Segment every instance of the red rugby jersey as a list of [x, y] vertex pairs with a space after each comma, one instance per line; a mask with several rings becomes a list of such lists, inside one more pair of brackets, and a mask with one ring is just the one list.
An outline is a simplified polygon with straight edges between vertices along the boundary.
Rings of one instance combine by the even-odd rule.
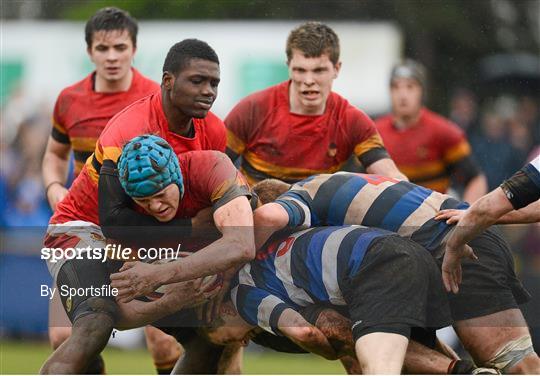
[[82, 80], [66, 88], [59, 94], [54, 108], [53, 117], [52, 137], [59, 142], [71, 145], [74, 153], [75, 163], [75, 175], [79, 174], [87, 158], [91, 155], [95, 148], [96, 142], [109, 120], [117, 113], [135, 101], [159, 90], [159, 85], [153, 81], [140, 74], [136, 69], [132, 68], [133, 76], [130, 88], [126, 91], [109, 93], [96, 92], [94, 89], [95, 71]]
[[376, 120], [376, 124], [388, 151], [398, 168], [414, 183], [445, 194], [450, 184], [450, 178], [449, 167], [467, 157], [471, 154], [470, 146], [462, 130], [455, 124], [441, 116], [423, 107], [417, 123], [405, 129], [399, 129], [394, 126], [394, 117], [390, 114]]
[[351, 155], [355, 154], [365, 166], [387, 156], [382, 141], [372, 120], [364, 113], [350, 104], [344, 98], [333, 92], [329, 95], [324, 114], [312, 116], [291, 113], [289, 103], [289, 80], [251, 95], [247, 97], [234, 107], [225, 120], [227, 131], [227, 147], [242, 157], [242, 171], [251, 183], [270, 177], [292, 182], [298, 181], [314, 174], [335, 172], [340, 169]]
[[99, 170], [103, 160], [111, 160], [116, 163], [121, 153], [123, 145], [138, 135], [149, 134], [155, 134], [167, 140], [177, 154], [195, 150], [215, 150], [223, 152], [226, 145], [226, 134], [223, 122], [216, 116], [209, 112], [205, 119], [192, 119], [196, 135], [192, 138], [185, 138], [168, 130], [168, 123], [162, 108], [161, 93], [157, 92], [134, 103], [113, 117], [97, 141], [94, 155], [88, 159], [81, 173], [75, 180], [66, 198], [59, 203], [50, 223], [64, 223], [68, 221], [81, 220], [99, 224], [98, 207], [98, 189]]

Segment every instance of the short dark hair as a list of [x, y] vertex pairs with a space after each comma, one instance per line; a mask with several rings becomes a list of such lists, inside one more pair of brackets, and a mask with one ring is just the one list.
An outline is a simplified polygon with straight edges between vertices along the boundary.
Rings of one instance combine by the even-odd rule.
[[328, 54], [329, 58], [334, 65], [338, 63], [339, 59], [340, 51], [339, 39], [336, 33], [328, 26], [319, 22], [306, 22], [291, 31], [287, 39], [286, 48], [287, 62], [291, 61], [294, 49], [301, 51], [307, 58], [318, 57], [324, 54]]
[[138, 28], [137, 22], [127, 11], [114, 7], [107, 7], [99, 10], [87, 21], [85, 28], [85, 40], [89, 49], [92, 45], [93, 37], [94, 33], [100, 31], [127, 30], [133, 43], [133, 46], [136, 47]]
[[169, 72], [175, 75], [186, 67], [191, 59], [199, 59], [211, 61], [219, 65], [219, 60], [217, 55], [213, 48], [209, 46], [206, 42], [196, 39], [186, 39], [173, 45], [168, 52], [163, 65], [163, 73]]

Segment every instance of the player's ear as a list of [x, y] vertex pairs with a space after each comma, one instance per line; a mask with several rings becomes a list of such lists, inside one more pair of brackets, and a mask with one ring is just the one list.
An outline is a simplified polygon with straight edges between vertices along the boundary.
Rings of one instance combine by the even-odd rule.
[[162, 76], [162, 87], [169, 91], [172, 90], [174, 83], [175, 78], [173, 74], [167, 71], [165, 71]]
[[91, 46], [87, 46], [87, 49], [86, 50], [89, 57], [92, 63], [94, 63], [93, 57], [92, 54], [92, 50]]
[[337, 78], [339, 74], [342, 64], [342, 63], [343, 62], [339, 61], [335, 64], [334, 69], [335, 69], [334, 78]]

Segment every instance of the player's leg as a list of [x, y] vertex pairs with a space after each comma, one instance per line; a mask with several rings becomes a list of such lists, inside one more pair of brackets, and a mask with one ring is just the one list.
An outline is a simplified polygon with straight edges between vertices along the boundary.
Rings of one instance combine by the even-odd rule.
[[361, 336], [355, 343], [356, 354], [363, 374], [397, 374], [401, 373], [402, 368], [409, 340], [406, 336], [400, 334], [383, 332], [375, 332]]
[[533, 349], [528, 326], [518, 306], [528, 300], [528, 295], [515, 275], [512, 255], [508, 246], [495, 229], [491, 228], [469, 243], [479, 258], [477, 262], [466, 260], [462, 262], [463, 280], [458, 294], [449, 294], [449, 298], [453, 317], [456, 321], [455, 328], [460, 340], [479, 366], [497, 367], [505, 373], [540, 373], [540, 359]]
[[147, 347], [151, 354], [158, 374], [170, 374], [179, 358], [183, 354], [183, 349], [173, 336], [171, 336], [152, 326], [147, 326], [144, 328]]
[[478, 364], [497, 368], [505, 373], [518, 374], [540, 374], [540, 359], [533, 349], [530, 334], [526, 323], [519, 309], [510, 309], [504, 311], [467, 320], [461, 320], [455, 324], [455, 328], [462, 343]]
[[60, 297], [58, 293], [53, 295], [53, 297], [50, 301], [49, 308], [49, 329], [48, 333], [51, 346], [54, 349], [58, 348], [64, 341], [68, 339], [71, 333], [71, 323], [62, 305]]

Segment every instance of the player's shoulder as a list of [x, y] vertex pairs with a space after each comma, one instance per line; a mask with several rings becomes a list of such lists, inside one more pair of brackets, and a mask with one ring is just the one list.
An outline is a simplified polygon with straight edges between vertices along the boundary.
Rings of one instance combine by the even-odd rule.
[[212, 137], [213, 136], [218, 136], [220, 137], [225, 136], [226, 132], [225, 124], [224, 124], [223, 120], [209, 110], [205, 118], [201, 119], [195, 119], [195, 124], [198, 124], [199, 128], [207, 135]]
[[178, 156], [181, 168], [185, 170], [186, 175], [190, 175], [199, 180], [211, 176], [214, 172], [221, 171], [236, 170], [236, 169], [226, 154], [215, 150], [196, 150], [179, 154]]
[[156, 91], [160, 88], [159, 84], [153, 80], [145, 76], [136, 69], [132, 68], [133, 70], [134, 78], [136, 81], [138, 86], [141, 91], [145, 91], [149, 93]]
[[58, 101], [62, 100], [75, 97], [86, 97], [94, 91], [91, 90], [92, 86], [92, 78], [94, 74], [93, 72], [82, 79], [62, 89], [58, 96]]
[[430, 127], [436, 127], [442, 130], [451, 130], [461, 132], [461, 130], [458, 125], [453, 122], [449, 119], [437, 113], [426, 108], [422, 108], [422, 116], [425, 122], [429, 124]]
[[289, 81], [285, 81], [280, 83], [255, 92], [250, 94], [242, 99], [239, 103], [245, 105], [257, 106], [264, 105], [265, 108], [270, 106], [266, 105], [269, 103], [278, 104], [282, 102], [288, 102], [288, 91]]
[[383, 115], [376, 118], [375, 118], [374, 122], [378, 129], [385, 129], [391, 127], [393, 120], [393, 115], [389, 113], [390, 114]]

